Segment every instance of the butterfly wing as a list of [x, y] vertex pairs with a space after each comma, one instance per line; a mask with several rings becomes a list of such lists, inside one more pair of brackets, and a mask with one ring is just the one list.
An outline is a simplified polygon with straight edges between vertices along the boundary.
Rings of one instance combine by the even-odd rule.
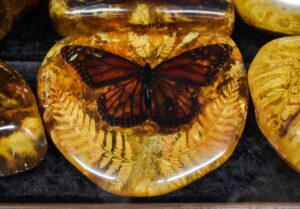
[[162, 78], [158, 78], [152, 86], [151, 111], [151, 116], [153, 120], [161, 126], [166, 127], [175, 127], [189, 122], [198, 113], [200, 106], [197, 100], [198, 95], [195, 90], [189, 87], [170, 80], [167, 80]]
[[100, 114], [105, 121], [112, 125], [117, 125], [123, 127], [128, 127], [136, 125], [143, 122], [147, 117], [147, 109], [145, 106], [145, 99], [143, 95], [143, 86], [140, 78], [142, 75], [142, 69], [134, 63], [119, 56], [103, 50], [85, 46], [72, 45], [70, 46], [66, 46], [61, 49], [61, 54], [65, 61], [73, 67], [78, 73], [83, 81], [90, 87], [95, 88], [106, 87], [107, 91], [100, 95], [97, 103]]
[[154, 69], [154, 81], [152, 85], [151, 115], [154, 121], [163, 126], [174, 127], [189, 122], [199, 111], [200, 107], [198, 100], [197, 87], [208, 85], [214, 80], [218, 71], [230, 57], [233, 48], [229, 45], [223, 44], [215, 44], [197, 48], [179, 55], [161, 64]]
[[73, 67], [78, 73], [83, 81], [88, 85], [93, 88], [97, 88], [117, 83], [121, 81], [127, 80], [130, 78], [137, 78], [142, 75], [142, 71], [140, 67], [134, 63], [124, 58], [106, 51], [99, 49], [91, 47], [75, 45], [71, 45], [61, 48], [61, 54], [65, 61]]
[[143, 92], [143, 84], [137, 79], [130, 79], [119, 83], [107, 91], [106, 93], [101, 95], [98, 101], [98, 109], [104, 120], [108, 122], [112, 125], [117, 125], [123, 127], [129, 127], [140, 124], [146, 120], [148, 116], [147, 113], [147, 109], [145, 105], [145, 98]]

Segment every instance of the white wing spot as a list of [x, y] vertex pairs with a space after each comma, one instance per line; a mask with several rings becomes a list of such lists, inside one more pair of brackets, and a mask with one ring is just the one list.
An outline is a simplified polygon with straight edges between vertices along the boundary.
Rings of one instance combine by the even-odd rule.
[[73, 61], [77, 58], [78, 54], [74, 54], [69, 60], [69, 61]]

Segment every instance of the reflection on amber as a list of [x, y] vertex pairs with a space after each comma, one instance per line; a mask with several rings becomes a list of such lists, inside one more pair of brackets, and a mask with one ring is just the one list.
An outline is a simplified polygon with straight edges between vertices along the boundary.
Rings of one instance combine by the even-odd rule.
[[139, 31], [151, 30], [168, 31], [179, 30], [201, 32], [208, 32], [224, 34], [230, 35], [233, 29], [234, 15], [233, 3], [229, 0], [201, 0], [179, 1], [166, 0], [160, 1], [139, 1], [141, 0], [127, 1], [116, 0], [110, 1], [102, 1], [58, 0], [50, 0], [50, 13], [57, 30], [61, 35], [65, 36], [83, 34], [90, 34], [96, 32], [121, 31], [128, 31], [132, 30]]
[[298, 0], [235, 0], [235, 4], [238, 11], [241, 16], [245, 22], [258, 28], [270, 31], [287, 34], [300, 34], [300, 4]]
[[294, 169], [300, 172], [300, 154], [299, 150], [300, 144], [300, 138], [299, 134], [300, 122], [299, 112], [300, 106], [300, 76], [299, 72], [300, 66], [300, 49], [300, 37], [287, 37], [275, 40], [265, 45], [259, 52], [251, 65], [249, 76], [249, 83], [252, 96], [256, 110], [257, 121], [262, 131], [270, 143], [282, 158], [288, 162]]
[[24, 13], [25, 12], [38, 2], [38, 0], [0, 0], [0, 39], [4, 38], [5, 35], [10, 31], [12, 27], [14, 22], [21, 17]]
[[13, 69], [0, 61], [0, 157], [1, 161], [0, 170], [0, 176], [12, 174], [26, 170], [36, 166], [42, 159], [46, 153], [47, 145], [42, 124], [38, 112], [34, 95], [22, 77]]
[[[247, 88], [242, 58], [237, 47], [230, 38], [223, 36], [204, 35], [197, 33], [155, 33], [139, 34], [132, 32], [113, 32], [109, 33], [101, 33], [91, 36], [83, 36], [76, 38], [66, 38], [53, 47], [47, 55], [39, 72], [38, 79], [38, 93], [43, 111], [43, 117], [47, 128], [55, 144], [68, 160], [97, 185], [110, 192], [122, 195], [137, 196], [152, 196], [167, 193], [185, 186], [218, 167], [227, 160], [234, 150], [243, 129], [247, 110]], [[74, 53], [69, 59], [63, 58], [61, 50], [66, 45], [81, 45], [99, 48], [130, 60], [140, 66], [145, 66], [145, 62], [151, 64], [154, 70], [157, 65], [177, 55], [192, 49], [218, 43], [231, 45], [233, 50], [224, 66], [218, 69], [215, 79], [210, 85], [196, 89], [199, 94], [197, 101], [201, 108], [195, 117], [185, 124], [170, 128], [160, 126], [149, 118], [144, 122], [128, 128], [110, 125], [107, 121], [103, 120], [96, 104], [100, 94], [108, 90], [104, 87], [92, 88], [84, 82], [72, 65], [68, 64], [65, 60], [75, 61], [79, 58], [83, 62], [85, 57]], [[91, 53], [100, 58], [106, 55]], [[211, 58], [216, 58], [212, 54]]]

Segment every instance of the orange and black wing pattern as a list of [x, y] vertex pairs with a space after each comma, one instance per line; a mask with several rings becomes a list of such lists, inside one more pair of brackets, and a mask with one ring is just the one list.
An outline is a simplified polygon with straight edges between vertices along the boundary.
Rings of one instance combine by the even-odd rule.
[[154, 121], [162, 126], [171, 127], [175, 127], [190, 122], [199, 111], [200, 107], [198, 100], [199, 95], [196, 87], [201, 87], [211, 84], [220, 68], [228, 61], [232, 51], [232, 46], [225, 44], [215, 44], [194, 49], [174, 57], [161, 64], [154, 69], [154, 81], [152, 85], [151, 115]]
[[93, 88], [107, 87], [107, 91], [99, 96], [98, 103], [98, 109], [103, 119], [112, 125], [117, 125], [123, 127], [130, 127], [144, 122], [147, 118], [147, 110], [145, 106], [145, 100], [143, 94], [143, 85], [140, 78], [141, 78], [143, 71], [141, 67], [130, 61], [124, 58], [106, 51], [100, 49], [84, 46], [73, 45], [69, 46], [66, 46], [61, 49], [61, 53], [65, 61], [73, 67], [78, 73], [83, 81], [89, 86]]

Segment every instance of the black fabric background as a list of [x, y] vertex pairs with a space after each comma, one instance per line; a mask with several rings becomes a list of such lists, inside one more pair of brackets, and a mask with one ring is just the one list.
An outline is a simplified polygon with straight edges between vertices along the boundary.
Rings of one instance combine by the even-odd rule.
[[[148, 198], [130, 198], [117, 196], [106, 192], [92, 183], [86, 178], [62, 156], [50, 140], [48, 140], [49, 148], [46, 159], [36, 168], [30, 171], [13, 176], [0, 178], [0, 202], [95, 202], [118, 203], [141, 202], [224, 202], [247, 201], [300, 201], [300, 176], [285, 164], [277, 155], [265, 139], [256, 124], [253, 106], [250, 98], [250, 106], [245, 130], [239, 144], [231, 158], [219, 168], [181, 190], [163, 196]], [[36, 92], [36, 75], [41, 62], [49, 49], [61, 38], [54, 30], [47, 14], [47, 3], [44, 2], [20, 21], [6, 38], [0, 41], [0, 59], [4, 60], [18, 69]], [[259, 48], [269, 41], [280, 36], [256, 30], [246, 25], [237, 17], [236, 25], [233, 37], [243, 54], [246, 68], [248, 68]]]

